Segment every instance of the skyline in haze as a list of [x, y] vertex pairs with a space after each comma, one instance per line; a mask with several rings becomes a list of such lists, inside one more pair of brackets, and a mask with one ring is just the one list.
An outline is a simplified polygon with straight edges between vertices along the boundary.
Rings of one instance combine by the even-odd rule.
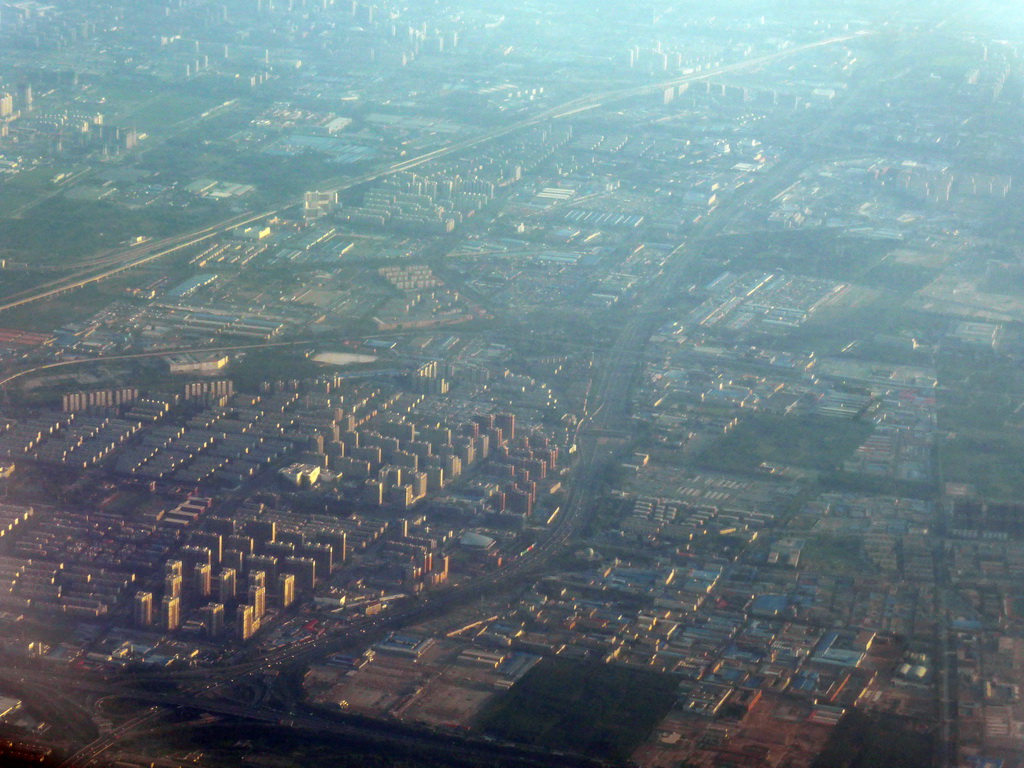
[[517, 0], [513, 2], [346, 0], [0, 0], [0, 764], [13, 766], [209, 768], [329, 765], [389, 768], [1024, 768], [1024, 514], [1019, 456], [1024, 449], [1024, 249], [1021, 245], [1024, 12], [1011, 2]]

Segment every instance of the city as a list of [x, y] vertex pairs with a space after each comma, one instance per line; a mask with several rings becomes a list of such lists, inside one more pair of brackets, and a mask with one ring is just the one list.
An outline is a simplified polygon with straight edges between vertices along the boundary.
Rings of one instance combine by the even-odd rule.
[[1024, 251], [1019, 244], [1024, 165], [1024, 13], [1010, 2], [722, 2], [410, 2], [334, 0], [0, 0], [0, 763], [15, 766], [542, 766], [670, 768], [1024, 768], [1024, 472]]

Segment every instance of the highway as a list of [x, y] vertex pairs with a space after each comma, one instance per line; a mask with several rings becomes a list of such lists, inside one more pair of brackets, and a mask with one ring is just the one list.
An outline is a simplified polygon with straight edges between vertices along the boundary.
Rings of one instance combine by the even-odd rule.
[[[646, 85], [612, 90], [573, 99], [475, 137], [456, 142], [411, 158], [397, 161], [358, 176], [327, 181], [319, 186], [341, 192], [401, 172], [410, 170], [432, 161], [460, 153], [541, 123], [565, 118], [618, 101], [660, 93], [670, 88], [764, 65], [808, 51], [848, 41], [858, 36], [848, 35], [828, 38], [765, 55]], [[210, 226], [185, 234], [135, 246], [74, 265], [70, 274], [27, 290], [0, 297], [0, 312], [57, 296], [109, 278], [124, 271], [146, 264], [223, 234], [231, 229], [267, 219], [299, 201], [295, 201], [268, 210], [235, 216]]]
[[[36, 669], [9, 667], [0, 677], [14, 684], [17, 677], [48, 680], [62, 690], [122, 695], [156, 705], [183, 707], [261, 722], [289, 721], [297, 728], [366, 736], [370, 726], [299, 714], [266, 705], [250, 706], [214, 698], [219, 687], [250, 675], [295, 668], [388, 631], [446, 613], [489, 592], [506, 590], [538, 573], [591, 521], [602, 473], [631, 434], [630, 396], [642, 368], [645, 344], [660, 321], [660, 308], [678, 291], [699, 254], [698, 243], [714, 235], [736, 210], [776, 193], [777, 183], [750, 184], [725, 203], [700, 230], [666, 257], [663, 276], [643, 293], [633, 312], [595, 362], [587, 406], [578, 433], [578, 460], [569, 482], [565, 509], [543, 540], [530, 551], [497, 570], [453, 588], [434, 591], [376, 616], [355, 621], [339, 633], [270, 652], [257, 659], [218, 668], [119, 676], [105, 681], [64, 672], [39, 673]], [[654, 93], [675, 86], [757, 66], [823, 46], [841, 43], [851, 37], [838, 37], [655, 84], [578, 98], [501, 128], [342, 182], [337, 189], [346, 189], [464, 151], [534, 125], [563, 118], [616, 101]], [[193, 233], [106, 256], [85, 269], [31, 291], [8, 297], [0, 311], [57, 295], [165, 256], [213, 237], [229, 228], [265, 219], [279, 212], [275, 210], [233, 218]], [[128, 737], [158, 723], [160, 709], [145, 709], [108, 732], [86, 740], [90, 734], [84, 722], [75, 737], [82, 746], [61, 765], [79, 768], [95, 763]], [[422, 745], [427, 736], [377, 724], [375, 739], [403, 738]], [[147, 690], [146, 683], [158, 680], [179, 685], [176, 694]], [[0, 382], [0, 386], [30, 373], [80, 362], [68, 361], [17, 373]], [[53, 705], [80, 719], [82, 709], [68, 699]], [[792, 162], [771, 177], [777, 181], [797, 169], [799, 161]], [[170, 354], [163, 351], [101, 359], [107, 361]], [[211, 348], [226, 351], [303, 342], [275, 342], [269, 345]]]
[[[190, 706], [206, 711], [267, 719], [268, 711], [203, 698], [203, 694], [214, 693], [219, 686], [252, 675], [307, 663], [358, 642], [365, 643], [385, 632], [446, 613], [489, 592], [507, 590], [518, 581], [539, 572], [552, 557], [563, 549], [590, 519], [594, 498], [600, 487], [600, 473], [615, 454], [616, 444], [605, 439], [608, 434], [629, 435], [629, 394], [642, 361], [643, 347], [657, 315], [653, 312], [670, 295], [681, 278], [688, 259], [674, 259], [673, 265], [678, 271], [675, 279], [661, 281], [658, 288], [648, 293], [630, 321], [620, 331], [596, 370], [588, 406], [579, 434], [579, 459], [570, 481], [565, 511], [556, 521], [548, 536], [528, 553], [517, 558], [504, 567], [450, 590], [439, 590], [380, 615], [356, 621], [339, 634], [325, 636], [303, 644], [277, 649], [255, 660], [219, 668], [151, 673], [120, 677], [107, 682], [86, 679], [71, 672], [50, 674], [50, 678], [66, 688], [124, 695], [159, 704], [165, 695], [147, 692], [147, 683], [177, 681]], [[79, 768], [92, 764], [128, 735], [157, 721], [159, 710], [147, 710], [115, 729], [92, 740], [68, 758], [62, 765]], [[280, 710], [268, 710], [275, 718], [284, 715]], [[685, 253], [681, 246], [675, 254]]]
[[36, 366], [13, 373], [0, 380], [0, 389], [18, 379], [36, 374], [64, 368], [108, 363], [113, 362], [154, 358], [186, 353], [223, 353], [312, 344], [309, 340], [298, 340], [282, 341], [243, 345], [174, 348], [157, 351], [78, 359], [45, 364]]
[[[435, 591], [374, 617], [363, 618], [347, 626], [343, 632], [269, 652], [258, 659], [218, 668], [146, 673], [117, 677], [107, 682], [84, 678], [73, 673], [52, 672], [49, 677], [68, 689], [124, 695], [147, 703], [180, 705], [186, 703], [197, 710], [265, 721], [286, 718], [300, 722], [292, 713], [268, 706], [255, 707], [208, 698], [221, 686], [243, 678], [307, 664], [333, 652], [368, 643], [385, 632], [442, 615], [489, 592], [505, 591], [535, 575], [580, 532], [592, 516], [595, 498], [601, 487], [601, 474], [630, 433], [630, 393], [641, 368], [645, 343], [658, 322], [658, 309], [678, 288], [698, 251], [685, 244], [677, 248], [665, 261], [666, 274], [642, 298], [629, 321], [625, 323], [594, 368], [595, 376], [578, 436], [579, 458], [570, 480], [565, 511], [556, 521], [548, 536], [529, 552], [511, 561], [508, 565], [452, 589]], [[145, 710], [120, 726], [83, 745], [62, 764], [68, 768], [83, 768], [95, 762], [129, 735], [157, 722], [160, 710]], [[178, 683], [180, 694], [153, 693], [148, 687], [155, 681]], [[322, 718], [313, 718], [307, 725], [313, 728], [325, 728]]]
[[[203, 697], [201, 693], [143, 691], [124, 695], [124, 699], [131, 699], [146, 707], [105, 734], [68, 755], [59, 765], [63, 768], [82, 768], [99, 760], [130, 738], [143, 740], [150, 734], [158, 734], [186, 729], [198, 723], [167, 725], [167, 712], [194, 711], [252, 725], [262, 731], [275, 728], [307, 732], [311, 738], [329, 736], [360, 743], [372, 742], [379, 746], [413, 749], [419, 757], [435, 755], [440, 759], [450, 759], [454, 754], [479, 761], [488, 757], [500, 756], [504, 765], [544, 768], [551, 767], [606, 768], [609, 764], [604, 761], [573, 755], [555, 755], [540, 749], [453, 734], [445, 730], [403, 724], [338, 713], [334, 715], [309, 708], [284, 713], [275, 707], [246, 705]], [[218, 725], [200, 722], [199, 726], [217, 729]], [[79, 687], [100, 690], [100, 685]]]
[[[436, 591], [393, 610], [355, 622], [339, 634], [325, 636], [303, 644], [281, 648], [252, 661], [219, 668], [136, 675], [98, 685], [103, 692], [124, 694], [147, 702], [171, 703], [165, 694], [147, 693], [146, 684], [155, 680], [180, 682], [185, 697], [172, 700], [175, 705], [187, 704], [203, 711], [260, 719], [278, 719], [284, 714], [279, 710], [263, 710], [201, 698], [222, 685], [252, 674], [259, 674], [310, 661], [351, 646], [355, 642], [365, 642], [385, 632], [443, 614], [490, 591], [508, 590], [517, 580], [536, 572], [569, 542], [589, 518], [599, 483], [599, 473], [615, 451], [599, 435], [628, 428], [628, 393], [641, 359], [647, 317], [643, 316], [628, 324], [619, 334], [599, 372], [591, 401], [592, 410], [580, 432], [580, 459], [571, 479], [566, 509], [542, 543], [502, 568], [477, 578], [457, 588]], [[61, 766], [82, 768], [93, 763], [128, 735], [159, 719], [159, 710], [147, 710], [115, 729], [91, 741], [69, 757]], [[97, 688], [95, 682], [77, 681], [73, 675], [59, 675], [55, 678], [71, 688]], [[670, 288], [667, 283], [660, 291], [652, 292], [646, 306], [662, 301]], [[309, 727], [324, 728], [323, 720], [317, 719]]]
[[[324, 339], [311, 339], [303, 338], [278, 341], [271, 341], [249, 344], [214, 345], [178, 347], [145, 352], [79, 358], [34, 366], [13, 372], [0, 379], [0, 390], [16, 380], [43, 373], [77, 367], [86, 367], [92, 365], [104, 365], [108, 363], [157, 358], [180, 354], [245, 352], [256, 350], [300, 346], [321, 346], [325, 344]], [[418, 328], [409, 330], [388, 332], [389, 337], [411, 336], [421, 332]], [[361, 336], [347, 337], [342, 341], [366, 341], [379, 338], [380, 334], [370, 334]], [[364, 375], [383, 375], [378, 370]]]
[[217, 236], [230, 229], [259, 221], [273, 215], [276, 211], [237, 216], [214, 225], [185, 235], [139, 245], [105, 258], [98, 266], [77, 269], [69, 275], [40, 285], [28, 290], [8, 295], [0, 300], [0, 312], [59, 295], [111, 277], [121, 272], [141, 266]]

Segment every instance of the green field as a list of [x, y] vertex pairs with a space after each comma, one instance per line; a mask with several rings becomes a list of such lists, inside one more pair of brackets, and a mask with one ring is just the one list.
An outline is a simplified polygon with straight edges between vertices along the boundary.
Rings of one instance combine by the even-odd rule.
[[875, 264], [857, 277], [856, 282], [863, 285], [896, 292], [903, 296], [909, 295], [933, 281], [938, 274], [939, 270], [925, 268], [920, 265], [902, 263], [886, 260]]
[[58, 188], [52, 181], [61, 172], [72, 174], [81, 170], [78, 166], [69, 165], [58, 170], [51, 166], [40, 167], [24, 171], [0, 183], [0, 216], [10, 216], [16, 213], [21, 207], [34, 202], [49, 194], [54, 193]]
[[811, 768], [927, 768], [932, 765], [935, 752], [935, 736], [933, 732], [922, 733], [900, 717], [888, 715], [866, 715], [855, 709], [850, 709], [833, 731], [824, 750], [814, 760]]
[[767, 414], [757, 414], [744, 421], [700, 454], [698, 463], [720, 471], [741, 472], [753, 471], [763, 462], [826, 471], [836, 469], [874, 430], [871, 424], [855, 420], [841, 420], [810, 416], [783, 416]]
[[1012, 360], [946, 356], [939, 359], [939, 379], [944, 388], [940, 393], [939, 427], [951, 435], [938, 443], [942, 481], [967, 483], [975, 486], [979, 493], [991, 499], [1004, 500], [1018, 500], [1024, 493], [1024, 476], [1020, 471], [1020, 457], [1024, 450], [1024, 435], [1020, 427], [1024, 411], [1017, 411], [1024, 399], [1024, 374]]
[[857, 535], [841, 536], [811, 536], [807, 538], [801, 557], [801, 566], [809, 571], [826, 573], [832, 576], [852, 576], [861, 574], [870, 566], [864, 554], [862, 539]]
[[284, 199], [297, 194], [320, 182], [338, 175], [339, 167], [330, 163], [326, 155], [311, 151], [285, 157], [271, 155], [250, 151], [239, 151], [232, 147], [207, 144], [205, 129], [187, 129], [160, 145], [146, 151], [139, 164], [145, 169], [184, 181], [194, 181], [198, 176], [255, 185], [259, 194], [271, 199]]
[[108, 306], [116, 298], [121, 298], [123, 290], [131, 278], [123, 274], [105, 281], [91, 284], [71, 292], [65, 293], [46, 300], [34, 302], [0, 312], [0, 327], [45, 333], [53, 331], [64, 324], [82, 321]]
[[598, 757], [625, 760], [669, 710], [676, 698], [677, 681], [673, 676], [615, 666], [549, 658], [540, 663], [506, 694], [500, 697], [482, 713], [477, 726], [487, 734], [556, 751], [580, 752]]
[[894, 248], [894, 243], [843, 236], [833, 228], [810, 228], [812, 229], [741, 235], [730, 235], [717, 238], [715, 242], [703, 246], [707, 257], [730, 258], [729, 271], [737, 272], [746, 269], [782, 270], [787, 273], [843, 281], [852, 280], [879, 264]]
[[109, 248], [114, 248], [137, 236], [164, 237], [201, 228], [223, 215], [215, 206], [198, 206], [188, 209], [129, 209], [106, 202], [73, 201], [60, 198], [53, 198], [29, 209], [21, 219], [0, 219], [0, 240], [5, 256], [15, 261], [23, 261], [33, 265], [66, 264]]
[[197, 95], [180, 92], [168, 91], [152, 97], [135, 105], [118, 118], [120, 123], [132, 125], [142, 132], [154, 133], [159, 137], [160, 132], [183, 120], [196, 117], [209, 110], [219, 106], [223, 103], [223, 99], [207, 95]]
[[257, 391], [260, 383], [267, 381], [286, 380], [315, 376], [324, 371], [323, 367], [306, 357], [300, 349], [292, 347], [273, 347], [265, 349], [254, 349], [237, 356], [233, 355], [230, 367], [230, 376], [240, 391]]
[[1017, 434], [979, 436], [960, 435], [941, 444], [939, 449], [944, 481], [973, 484], [981, 495], [991, 499], [1019, 501], [1024, 494], [1024, 476], [1021, 472], [1021, 456], [1024, 452], [1024, 436]]

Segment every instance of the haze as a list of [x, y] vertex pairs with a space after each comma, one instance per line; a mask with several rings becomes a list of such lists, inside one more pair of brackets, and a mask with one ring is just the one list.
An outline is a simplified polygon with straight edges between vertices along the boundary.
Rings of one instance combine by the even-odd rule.
[[1024, 768], [1024, 509], [1024, 251], [1021, 246], [1024, 92], [1020, 3], [881, 0], [722, 2], [278, 0], [0, 0], [0, 762], [3, 766], [453, 768]]

